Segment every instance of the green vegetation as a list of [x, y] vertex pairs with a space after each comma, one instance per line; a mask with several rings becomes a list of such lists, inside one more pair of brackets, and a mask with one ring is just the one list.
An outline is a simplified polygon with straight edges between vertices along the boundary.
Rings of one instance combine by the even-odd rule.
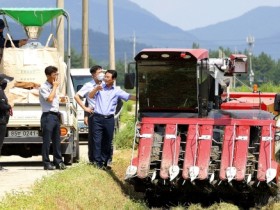
[[41, 181], [36, 183], [31, 193], [26, 193], [8, 194], [0, 205], [0, 210], [25, 209], [38, 209], [42, 210], [46, 209], [50, 210], [55, 209], [65, 209], [69, 210], [74, 209], [132, 209], [147, 209], [146, 205], [143, 201], [143, 196], [140, 194], [134, 193], [131, 187], [124, 182], [124, 177], [125, 169], [129, 163], [126, 158], [131, 154], [127, 151], [123, 151], [115, 153], [113, 171], [106, 171], [97, 169], [92, 166], [82, 162], [64, 171], [58, 172], [50, 177], [46, 177]]
[[128, 102], [124, 102], [123, 109], [120, 119], [121, 121], [121, 127], [115, 138], [114, 143], [116, 149], [127, 149], [132, 148], [133, 140], [134, 137], [135, 123], [134, 111], [132, 107], [136, 103], [132, 101], [126, 101]]
[[[261, 84], [258, 88], [258, 91], [265, 93], [266, 92], [279, 93], [280, 91], [280, 85], [276, 85], [271, 82], [269, 82], [265, 84]], [[230, 91], [239, 92], [252, 92], [252, 89], [250, 87], [243, 85], [235, 88], [231, 88], [233, 89]]]

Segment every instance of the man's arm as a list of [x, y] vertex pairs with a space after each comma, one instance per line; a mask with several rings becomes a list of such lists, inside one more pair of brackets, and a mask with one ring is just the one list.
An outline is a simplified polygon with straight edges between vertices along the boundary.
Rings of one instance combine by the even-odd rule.
[[3, 90], [0, 90], [0, 110], [5, 111], [7, 111], [11, 109], [11, 106], [10, 105], [6, 103]]
[[[26, 44], [28, 40], [29, 39], [22, 39], [20, 40], [13, 40], [13, 45], [14, 43], [15, 47], [20, 47]], [[2, 40], [0, 44], [1, 49], [2, 48], [7, 47], [12, 47], [12, 44], [10, 40], [7, 40], [6, 42], [6, 46], [5, 44], [5, 40]]]
[[93, 90], [89, 92], [89, 97], [92, 98], [93, 98], [98, 91], [103, 89], [102, 85], [98, 85], [96, 86], [92, 89]]
[[[88, 126], [88, 118], [90, 114], [89, 112], [85, 111], [84, 112], [84, 124]], [[85, 106], [88, 107], [88, 100], [85, 101]]]

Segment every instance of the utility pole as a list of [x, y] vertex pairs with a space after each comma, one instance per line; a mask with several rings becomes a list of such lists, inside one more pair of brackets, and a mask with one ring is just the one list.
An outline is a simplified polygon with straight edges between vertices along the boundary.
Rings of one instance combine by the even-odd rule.
[[136, 54], [136, 40], [135, 31], [133, 34], [133, 60]]
[[254, 40], [255, 41], [253, 36], [249, 35], [251, 36], [248, 36], [246, 40], [249, 46], [249, 63], [250, 67], [249, 80], [251, 88], [253, 86], [254, 78], [254, 73], [252, 67], [252, 49], [254, 44]]
[[115, 64], [115, 50], [114, 33], [114, 21], [113, 4], [113, 0], [108, 0], [108, 24], [109, 48], [109, 69], [115, 70], [116, 69]]
[[89, 52], [88, 31], [89, 27], [88, 26], [88, 0], [83, 0], [82, 11], [82, 62], [83, 68], [88, 68], [89, 66]]
[[[57, 19], [57, 24], [58, 28], [57, 33], [58, 49], [58, 51], [63, 60], [64, 60], [64, 20], [62, 16]], [[64, 0], [57, 0], [57, 8], [62, 8], [63, 10], [64, 6]]]

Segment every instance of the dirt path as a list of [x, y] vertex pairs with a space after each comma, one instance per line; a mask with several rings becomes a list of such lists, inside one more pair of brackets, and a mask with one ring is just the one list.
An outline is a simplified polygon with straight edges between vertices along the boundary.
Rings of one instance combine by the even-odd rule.
[[[22, 158], [18, 156], [0, 156], [0, 161], [6, 170], [0, 172], [0, 202], [7, 193], [28, 192], [33, 184], [34, 184], [36, 180], [40, 180], [43, 176], [50, 176], [58, 171], [57, 170], [53, 171], [47, 171], [43, 170], [41, 159], [41, 156], [37, 156], [29, 158]], [[87, 160], [87, 145], [80, 145], [80, 156], [81, 160]], [[50, 158], [52, 159], [52, 155]]]

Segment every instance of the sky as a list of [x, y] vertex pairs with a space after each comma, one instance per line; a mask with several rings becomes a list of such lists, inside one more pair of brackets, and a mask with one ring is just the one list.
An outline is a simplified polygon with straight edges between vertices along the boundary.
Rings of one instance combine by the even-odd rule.
[[226, 0], [130, 0], [153, 14], [163, 21], [180, 28], [184, 30], [189, 30], [193, 29], [207, 26], [238, 17], [255, 8], [262, 6], [274, 6], [272, 7], [280, 6], [280, 0], [236, 0], [232, 1]]

